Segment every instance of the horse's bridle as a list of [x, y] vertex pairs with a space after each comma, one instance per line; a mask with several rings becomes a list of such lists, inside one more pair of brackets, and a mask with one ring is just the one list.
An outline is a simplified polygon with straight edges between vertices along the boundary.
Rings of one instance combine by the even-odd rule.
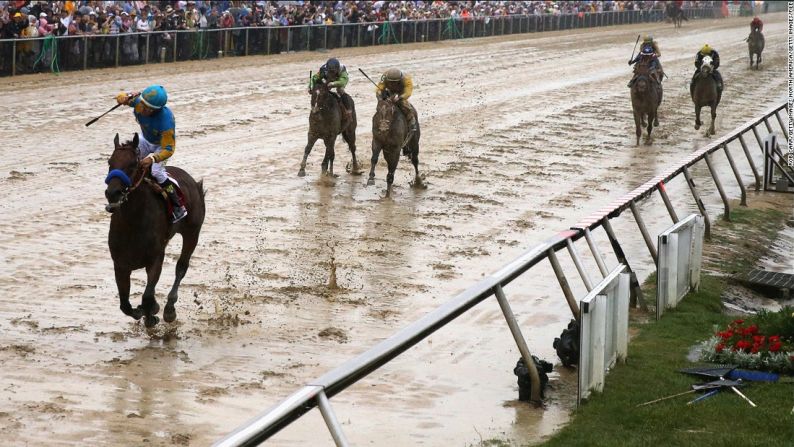
[[[141, 168], [140, 161], [136, 165], [135, 172], [132, 181], [125, 172], [120, 169], [114, 169], [109, 172], [105, 180], [105, 184], [109, 184], [114, 179], [119, 179], [124, 186], [120, 199], [116, 202], [110, 203], [105, 207], [106, 211], [111, 212], [121, 207], [121, 205], [127, 201], [129, 194], [135, 190], [142, 182], [145, 177], [146, 172]], [[135, 149], [136, 154], [135, 155], [137, 160], [139, 150]], [[125, 150], [123, 146], [116, 150]]]

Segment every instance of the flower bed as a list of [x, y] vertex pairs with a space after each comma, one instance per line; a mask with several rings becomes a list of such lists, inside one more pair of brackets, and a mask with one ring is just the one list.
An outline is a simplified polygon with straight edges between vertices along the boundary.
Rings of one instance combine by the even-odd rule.
[[787, 307], [778, 312], [762, 312], [753, 317], [753, 321], [740, 319], [734, 320], [725, 330], [717, 330], [713, 337], [701, 343], [701, 349], [700, 360], [713, 363], [730, 364], [745, 368], [781, 373], [794, 374], [794, 309]]

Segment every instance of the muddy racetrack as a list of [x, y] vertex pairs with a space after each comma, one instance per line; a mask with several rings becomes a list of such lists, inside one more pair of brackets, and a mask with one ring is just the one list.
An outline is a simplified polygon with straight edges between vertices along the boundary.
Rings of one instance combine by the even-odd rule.
[[[296, 177], [308, 129], [306, 79], [331, 54], [318, 52], [185, 63], [0, 79], [2, 102], [0, 181], [0, 435], [6, 445], [207, 445], [309, 381], [395, 332], [538, 242], [641, 183], [663, 167], [710, 141], [696, 130], [688, 88], [695, 51], [706, 41], [720, 51], [726, 88], [718, 113], [717, 136], [784, 99], [786, 52], [785, 14], [765, 16], [766, 47], [761, 71], [749, 70], [745, 42], [749, 19], [690, 21], [679, 31], [665, 24], [335, 51], [351, 72], [349, 91], [357, 102], [359, 159], [368, 167], [371, 119], [375, 104], [372, 86], [356, 72], [360, 66], [373, 75], [394, 64], [415, 76], [414, 101], [422, 123], [420, 161], [428, 189], [411, 189], [411, 163], [401, 159], [393, 200], [385, 200], [385, 163], [379, 162], [375, 187], [365, 187], [366, 178], [343, 172], [350, 155], [338, 139], [335, 180], [320, 180], [321, 144], [315, 146], [304, 178]], [[555, 371], [545, 412], [519, 403], [512, 369], [519, 355], [495, 302], [486, 302], [332, 401], [349, 440], [355, 445], [466, 445], [496, 437], [521, 442], [537, 440], [565, 422], [575, 394], [573, 371]], [[116, 111], [87, 129], [83, 123], [110, 107], [116, 91], [141, 89], [154, 82], [167, 86], [177, 122], [178, 146], [172, 163], [203, 179], [208, 190], [206, 223], [177, 303], [178, 321], [149, 332], [120, 312], [107, 243], [109, 216], [104, 210], [103, 182], [115, 132], [128, 139], [137, 128], [130, 111]], [[626, 63], [637, 34], [650, 30], [659, 42], [667, 75], [659, 128], [651, 145], [635, 146]], [[547, 265], [505, 288], [533, 352], [556, 361], [551, 344], [571, 316]], [[317, 410], [273, 439], [275, 445], [332, 445]], [[182, 242], [176, 237], [168, 250], [157, 298], [163, 304]], [[650, 259], [638, 234], [626, 244], [642, 276], [650, 270]], [[654, 232], [670, 224], [666, 214], [651, 201], [642, 208]], [[695, 209], [683, 184], [670, 186], [680, 214]], [[712, 186], [702, 181], [710, 212], [721, 209]], [[140, 300], [145, 274], [133, 274], [133, 306]], [[327, 287], [334, 267], [338, 288]], [[577, 277], [570, 278], [578, 293], [584, 290]], [[615, 229], [634, 228], [630, 220]]]

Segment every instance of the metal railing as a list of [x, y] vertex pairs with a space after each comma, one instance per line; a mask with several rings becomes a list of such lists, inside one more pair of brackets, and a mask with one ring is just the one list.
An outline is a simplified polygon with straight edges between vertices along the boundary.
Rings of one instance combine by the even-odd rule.
[[[743, 136], [753, 132], [758, 144], [756, 155], [760, 157], [763, 146], [757, 127], [762, 124], [772, 133], [770, 120], [774, 115], [787, 140], [788, 135], [780, 113], [785, 109], [790, 114], [787, 103], [771, 109], [683, 159], [644, 184], [593, 213], [569, 229], [562, 231], [527, 251], [501, 269], [460, 293], [448, 302], [365, 352], [309, 383], [278, 404], [248, 422], [216, 443], [216, 447], [247, 446], [256, 445], [266, 440], [316, 406], [318, 406], [337, 445], [348, 445], [332, 410], [329, 399], [365, 377], [484, 300], [495, 296], [527, 366], [534, 366], [526, 343], [516, 322], [503, 288], [546, 258], [550, 263], [574, 318], [580, 321], [580, 311], [572, 290], [557, 258], [556, 251], [567, 250], [588, 292], [592, 291], [594, 287], [588, 273], [584, 268], [574, 242], [584, 237], [601, 274], [605, 278], [610, 274], [603, 257], [593, 241], [592, 231], [600, 227], [605, 231], [617, 260], [630, 275], [631, 305], [646, 308], [637, 278], [609, 221], [629, 208], [655, 263], [659, 263], [656, 248], [646, 228], [637, 204], [656, 192], [660, 194], [673, 223], [680, 222], [664, 185], [683, 174], [706, 225], [706, 236], [710, 234], [709, 218], [690, 173], [690, 167], [704, 160], [725, 208], [724, 218], [730, 220], [729, 199], [713, 166], [712, 156], [719, 151], [724, 152], [740, 189], [741, 204], [746, 206], [746, 190], [741, 176], [728, 148], [729, 144], [739, 142], [755, 179], [755, 189], [760, 190], [761, 183], [753, 158]], [[532, 400], [539, 400], [538, 377], [533, 377]]]
[[[11, 76], [49, 70], [51, 59], [56, 59], [59, 70], [75, 70], [219, 58], [229, 56], [267, 55], [289, 52], [423, 42], [596, 27], [661, 21], [665, 18], [663, 9], [639, 11], [614, 11], [591, 13], [547, 15], [517, 15], [455, 19], [314, 25], [159, 31], [140, 33], [106, 34], [10, 39], [0, 39], [0, 76]], [[690, 19], [719, 17], [719, 8], [685, 9], [685, 13]]]

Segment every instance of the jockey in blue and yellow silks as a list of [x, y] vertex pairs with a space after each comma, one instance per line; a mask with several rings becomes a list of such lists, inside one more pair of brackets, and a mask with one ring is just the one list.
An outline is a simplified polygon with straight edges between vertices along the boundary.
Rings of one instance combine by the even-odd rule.
[[145, 89], [140, 93], [119, 93], [116, 98], [118, 103], [133, 107], [135, 118], [141, 128], [139, 135], [139, 157], [143, 168], [151, 167], [151, 175], [166, 192], [173, 205], [174, 212], [172, 218], [174, 223], [182, 219], [187, 215], [187, 211], [179, 198], [173, 183], [169, 179], [166, 173], [164, 162], [173, 155], [175, 148], [175, 120], [173, 114], [169, 108], [165, 106], [167, 99], [167, 94], [163, 86], [153, 85]]

